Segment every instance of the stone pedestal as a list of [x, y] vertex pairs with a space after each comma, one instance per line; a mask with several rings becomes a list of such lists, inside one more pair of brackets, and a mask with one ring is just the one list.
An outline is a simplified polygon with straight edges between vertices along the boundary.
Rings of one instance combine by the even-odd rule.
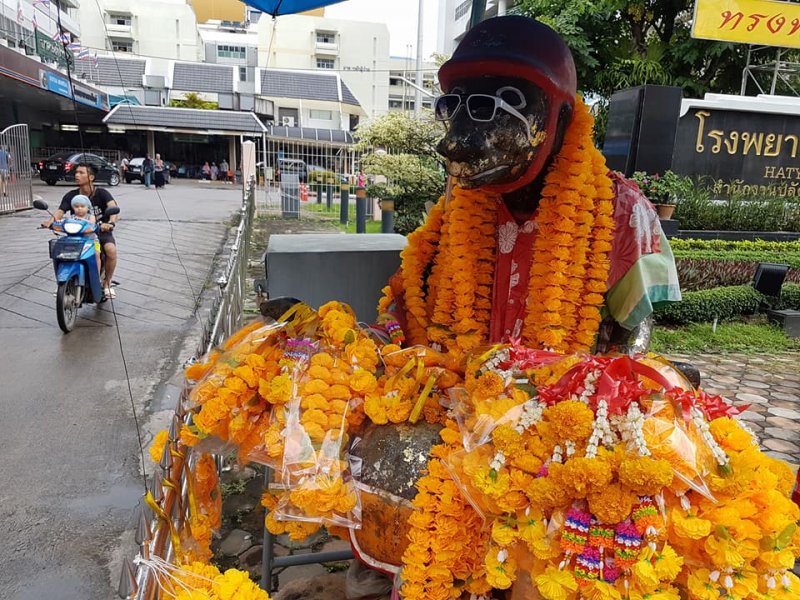
[[268, 297], [273, 298], [284, 296], [294, 297], [316, 308], [331, 300], [338, 300], [350, 304], [360, 321], [374, 323], [378, 314], [376, 308], [383, 287], [400, 266], [400, 253], [406, 244], [406, 238], [398, 234], [349, 235], [345, 234], [288, 234], [271, 236], [265, 256]]

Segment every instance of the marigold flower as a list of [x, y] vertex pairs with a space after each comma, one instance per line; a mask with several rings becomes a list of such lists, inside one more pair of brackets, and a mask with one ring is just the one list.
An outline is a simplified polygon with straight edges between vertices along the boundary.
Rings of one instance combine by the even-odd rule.
[[588, 495], [589, 508], [590, 512], [602, 522], [611, 524], [618, 523], [624, 520], [629, 516], [634, 505], [637, 499], [634, 493], [617, 483], [612, 483], [601, 490]]

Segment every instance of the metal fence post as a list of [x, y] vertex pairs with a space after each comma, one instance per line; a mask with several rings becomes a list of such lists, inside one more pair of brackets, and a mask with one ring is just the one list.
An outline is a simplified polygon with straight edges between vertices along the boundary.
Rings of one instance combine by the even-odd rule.
[[362, 187], [358, 187], [356, 190], [356, 233], [366, 233], [366, 189]]
[[348, 183], [342, 183], [340, 190], [340, 223], [346, 225], [349, 221], [349, 189], [350, 187]]
[[394, 233], [394, 200], [381, 200], [381, 233]]

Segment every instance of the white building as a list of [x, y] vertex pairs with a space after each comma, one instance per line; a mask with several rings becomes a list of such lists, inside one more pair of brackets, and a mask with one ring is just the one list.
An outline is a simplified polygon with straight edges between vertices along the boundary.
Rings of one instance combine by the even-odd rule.
[[[408, 111], [413, 112], [415, 108], [416, 88], [411, 84], [416, 84], [416, 57], [390, 57], [390, 63], [388, 108], [390, 112], [401, 112]], [[431, 62], [422, 62], [423, 87], [428, 93], [422, 95], [422, 108], [432, 108], [433, 99], [438, 93], [438, 83], [436, 78], [437, 68], [436, 64]]]
[[[62, 30], [70, 35], [71, 40], [80, 39], [81, 29], [77, 16], [78, 0], [53, 0], [48, 4], [38, 3], [34, 5], [33, 0], [0, 0], [0, 44], [15, 49], [32, 56], [38, 54], [44, 62], [57, 64], [56, 59], [62, 60], [63, 48], [51, 40], [57, 29], [57, 24], [60, 17]], [[34, 29], [34, 19], [37, 25]]]
[[[439, 30], [437, 42], [437, 52], [446, 55], [451, 55], [462, 38], [468, 27], [472, 9], [472, 0], [439, 0]], [[515, 4], [514, 0], [487, 0], [483, 19], [492, 17], [505, 15], [507, 11]]]
[[140, 0], [133, 2], [126, 0], [84, 0], [79, 11], [80, 26], [83, 33], [82, 42], [86, 46], [121, 54], [125, 53], [163, 59], [195, 61], [203, 59], [195, 15], [190, 5], [184, 0]]
[[348, 21], [305, 15], [286, 15], [276, 20], [263, 18], [257, 23], [259, 56], [258, 67], [286, 70], [315, 71], [324, 73], [338, 72], [342, 80], [358, 100], [368, 117], [373, 117], [387, 112], [389, 89], [389, 32], [386, 24]]

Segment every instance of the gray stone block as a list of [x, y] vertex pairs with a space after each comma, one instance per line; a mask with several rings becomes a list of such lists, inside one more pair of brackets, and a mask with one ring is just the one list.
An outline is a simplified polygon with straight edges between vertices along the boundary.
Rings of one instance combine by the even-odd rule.
[[375, 322], [380, 291], [400, 266], [400, 253], [406, 244], [406, 237], [397, 234], [288, 234], [271, 236], [265, 256], [268, 296], [272, 298], [283, 296], [294, 297], [316, 308], [331, 300], [338, 300], [350, 304], [360, 321], [371, 323]]

